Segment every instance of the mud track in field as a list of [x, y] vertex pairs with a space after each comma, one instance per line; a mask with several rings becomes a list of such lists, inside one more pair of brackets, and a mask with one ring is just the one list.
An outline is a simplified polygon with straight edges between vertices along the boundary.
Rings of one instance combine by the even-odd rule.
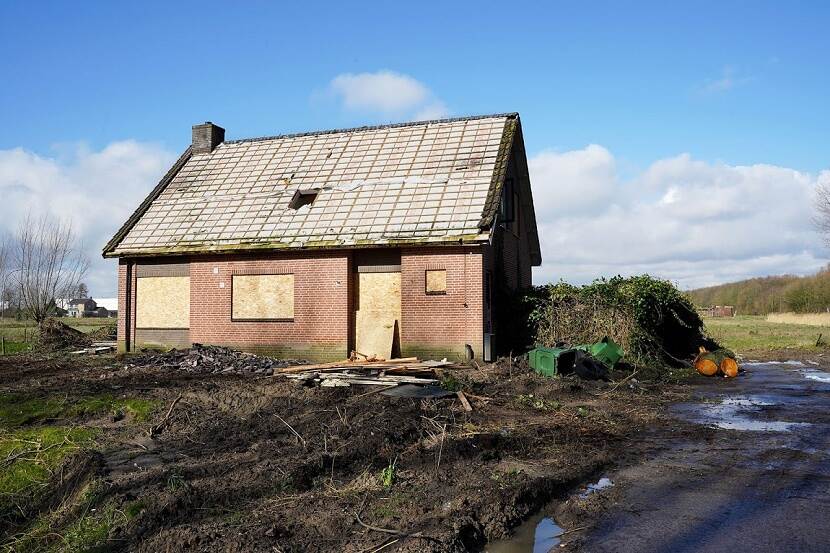
[[[235, 376], [197, 376], [154, 368], [131, 367], [113, 357], [84, 358], [12, 356], [0, 359], [0, 392], [68, 398], [98, 394], [155, 399], [159, 405], [148, 422], [101, 418], [71, 422], [101, 428], [93, 451], [69, 459], [77, 473], [96, 477], [102, 483], [96, 505], [140, 506], [138, 513], [113, 526], [106, 546], [112, 551], [365, 551], [395, 540], [385, 551], [481, 551], [487, 541], [501, 537], [538, 509], [613, 465], [623, 464], [655, 446], [644, 430], [664, 425], [664, 405], [683, 396], [678, 387], [634, 386], [541, 378], [522, 367], [497, 365], [453, 371], [474, 407], [467, 413], [457, 400], [421, 400], [385, 397], [362, 385], [345, 388], [306, 388], [279, 378], [243, 378]], [[24, 531], [49, 504], [44, 503], [6, 529], [7, 536]], [[162, 433], [150, 440], [148, 427], [162, 420], [170, 404], [182, 395]], [[392, 485], [381, 484], [381, 471], [394, 464]], [[386, 534], [370, 527], [398, 531], [409, 536]], [[691, 424], [677, 431], [706, 432]], [[86, 473], [76, 464], [95, 463]], [[62, 489], [60, 496], [71, 497], [72, 490]]]

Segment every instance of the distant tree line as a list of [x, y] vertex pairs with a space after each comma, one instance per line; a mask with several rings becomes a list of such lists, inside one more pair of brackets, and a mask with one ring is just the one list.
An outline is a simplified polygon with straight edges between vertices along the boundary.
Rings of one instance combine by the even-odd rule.
[[775, 276], [755, 278], [721, 285], [693, 290], [688, 293], [694, 304], [699, 307], [707, 307], [717, 305], [731, 305], [735, 307], [737, 314], [760, 315], [776, 312], [816, 313], [830, 310], [830, 265], [813, 275], [802, 277], [791, 275]]

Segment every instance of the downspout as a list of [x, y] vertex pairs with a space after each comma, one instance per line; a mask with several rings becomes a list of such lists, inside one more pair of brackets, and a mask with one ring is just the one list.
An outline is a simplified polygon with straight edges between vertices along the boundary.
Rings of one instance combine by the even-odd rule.
[[124, 325], [125, 331], [125, 352], [130, 352], [132, 343], [131, 337], [132, 335], [132, 318], [131, 314], [132, 308], [132, 285], [133, 265], [133, 261], [128, 261], [126, 265], [125, 301]]

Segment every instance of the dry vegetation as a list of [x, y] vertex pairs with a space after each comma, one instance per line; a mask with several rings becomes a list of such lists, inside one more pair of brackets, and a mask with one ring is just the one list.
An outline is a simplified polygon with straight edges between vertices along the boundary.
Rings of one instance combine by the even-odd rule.
[[830, 312], [818, 313], [791, 313], [772, 313], [766, 316], [766, 321], [772, 323], [789, 324], [815, 326], [830, 327]]

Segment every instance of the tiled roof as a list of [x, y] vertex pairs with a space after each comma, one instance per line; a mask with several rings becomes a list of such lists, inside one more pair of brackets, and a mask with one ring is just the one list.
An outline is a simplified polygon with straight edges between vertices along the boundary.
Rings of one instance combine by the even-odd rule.
[[[103, 251], [110, 256], [149, 253], [292, 247], [325, 247], [486, 239], [488, 212], [493, 211], [493, 194], [500, 189], [518, 115], [506, 114], [244, 140], [226, 141], [207, 154], [185, 153], [176, 165]], [[314, 202], [295, 210], [288, 206], [296, 191], [318, 190]]]

